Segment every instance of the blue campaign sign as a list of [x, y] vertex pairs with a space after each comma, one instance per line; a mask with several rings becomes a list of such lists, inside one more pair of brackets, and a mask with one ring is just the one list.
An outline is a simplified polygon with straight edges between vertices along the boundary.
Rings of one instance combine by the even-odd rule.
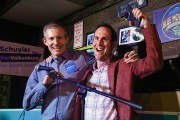
[[169, 42], [171, 41], [180, 39], [180, 3], [177, 3], [177, 4], [167, 7], [163, 8], [159, 10], [154, 11], [153, 20], [156, 25], [159, 36], [162, 43]]
[[118, 15], [119, 17], [123, 17], [124, 15], [127, 11], [127, 4], [131, 6], [132, 8], [136, 7], [137, 8], [141, 8], [146, 6], [147, 4], [147, 0], [126, 0], [126, 2], [122, 4], [119, 4], [118, 7]]

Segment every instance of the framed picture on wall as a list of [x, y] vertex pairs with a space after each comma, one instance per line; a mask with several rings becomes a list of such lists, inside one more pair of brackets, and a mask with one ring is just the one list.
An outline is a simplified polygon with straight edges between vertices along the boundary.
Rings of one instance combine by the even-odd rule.
[[134, 27], [125, 27], [127, 28], [123, 28], [119, 29], [119, 45], [125, 45], [130, 44], [128, 45], [132, 44], [133, 45], [139, 42], [142, 42], [144, 39], [144, 37], [142, 33], [140, 28]]
[[83, 46], [83, 21], [81, 21], [79, 22], [74, 24], [74, 43], [73, 47], [74, 49], [79, 48]]
[[94, 36], [94, 32], [91, 32], [86, 34], [87, 46], [89, 46], [93, 44]]

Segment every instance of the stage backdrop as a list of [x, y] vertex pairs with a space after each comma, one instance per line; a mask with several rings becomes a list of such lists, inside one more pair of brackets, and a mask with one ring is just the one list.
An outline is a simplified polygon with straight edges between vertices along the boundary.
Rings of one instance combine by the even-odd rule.
[[39, 62], [43, 60], [43, 55], [44, 49], [40, 47], [38, 47], [27, 45], [15, 43], [3, 41], [0, 40], [0, 74], [12, 75], [21, 76], [29, 76], [32, 71], [33, 70], [35, 65]]

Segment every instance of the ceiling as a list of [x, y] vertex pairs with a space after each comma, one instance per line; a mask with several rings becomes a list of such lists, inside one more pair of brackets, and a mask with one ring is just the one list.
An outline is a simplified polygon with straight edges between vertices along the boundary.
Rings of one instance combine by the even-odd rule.
[[38, 27], [40, 27], [51, 21], [54, 21], [59, 20], [87, 7], [100, 1], [101, 0], [1, 0], [0, 3], [0, 19], [6, 20], [22, 24]]

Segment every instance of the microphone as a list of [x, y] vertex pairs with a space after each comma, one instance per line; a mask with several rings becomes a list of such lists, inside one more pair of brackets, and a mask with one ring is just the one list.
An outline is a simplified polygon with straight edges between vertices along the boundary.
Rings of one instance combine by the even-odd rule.
[[118, 50], [114, 51], [113, 55], [116, 57], [119, 55], [118, 51], [116, 51]]
[[40, 65], [35, 68], [39, 71], [41, 70], [50, 71], [54, 70], [54, 68], [45, 66]]
[[117, 47], [113, 49], [112, 54], [116, 57], [118, 57], [119, 54], [118, 49]]

